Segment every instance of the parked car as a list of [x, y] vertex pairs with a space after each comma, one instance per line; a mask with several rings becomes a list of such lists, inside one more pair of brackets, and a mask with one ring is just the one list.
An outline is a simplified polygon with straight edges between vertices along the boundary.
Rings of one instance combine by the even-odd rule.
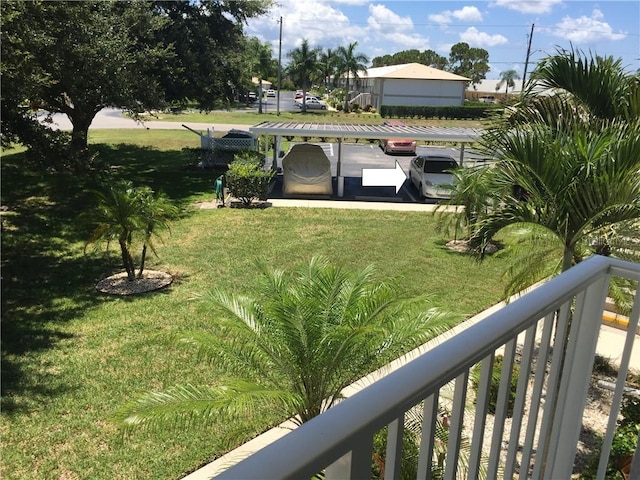
[[[406, 153], [415, 155], [416, 151], [416, 141], [411, 139], [382, 139], [378, 142], [385, 154], [394, 153]], [[401, 127], [406, 126], [406, 124], [397, 120], [388, 120], [384, 122], [384, 126]]]
[[303, 97], [304, 93], [303, 90], [296, 90], [295, 94], [294, 99], [298, 99]]
[[258, 97], [257, 93], [253, 92], [249, 92], [246, 94], [242, 93], [238, 95], [238, 101], [241, 102], [248, 103], [252, 103], [256, 102]]
[[[307, 109], [321, 109], [323, 110], [327, 109], [327, 104], [323, 101], [315, 97], [306, 97], [306, 105]], [[303, 99], [301, 98], [294, 101], [294, 107], [299, 108], [303, 108]]]
[[451, 190], [443, 187], [443, 185], [453, 185], [453, 176], [451, 171], [460, 167], [453, 157], [446, 155], [421, 155], [414, 158], [410, 163], [409, 178], [418, 190], [421, 197], [441, 199], [447, 199], [451, 198]]
[[269, 97], [276, 97], [276, 90], [272, 89], [268, 89], [266, 92], [266, 96]]

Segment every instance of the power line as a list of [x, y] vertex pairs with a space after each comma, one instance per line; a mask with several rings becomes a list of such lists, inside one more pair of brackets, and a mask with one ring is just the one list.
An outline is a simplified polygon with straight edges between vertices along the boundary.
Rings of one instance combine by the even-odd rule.
[[[480, 27], [485, 28], [526, 28], [530, 25], [510, 24], [456, 24], [450, 23], [446, 24], [436, 23], [412, 23], [410, 24], [415, 27], [423, 27], [427, 26], [436, 27], [454, 28], [458, 27], [463, 28], [467, 28], [472, 27], [476, 28]], [[583, 32], [607, 34], [612, 33], [616, 33], [609, 30], [596, 30], [589, 28], [565, 28], [554, 26], [539, 25], [539, 29], [573, 32]], [[331, 20], [309, 19], [302, 18], [295, 20], [299, 23], [305, 23], [318, 24], [325, 23], [334, 25], [338, 23], [342, 23], [352, 25], [369, 25], [369, 22], [356, 22], [348, 20], [341, 21], [339, 20]], [[376, 22], [377, 25], [390, 26], [407, 26], [407, 23], [393, 22]], [[627, 36], [640, 37], [640, 33], [620, 32]]]

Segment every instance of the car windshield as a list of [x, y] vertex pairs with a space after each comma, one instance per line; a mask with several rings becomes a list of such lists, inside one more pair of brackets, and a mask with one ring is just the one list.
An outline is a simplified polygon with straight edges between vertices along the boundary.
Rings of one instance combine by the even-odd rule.
[[424, 173], [444, 173], [451, 170], [457, 168], [456, 162], [452, 160], [440, 160], [426, 159], [424, 167]]

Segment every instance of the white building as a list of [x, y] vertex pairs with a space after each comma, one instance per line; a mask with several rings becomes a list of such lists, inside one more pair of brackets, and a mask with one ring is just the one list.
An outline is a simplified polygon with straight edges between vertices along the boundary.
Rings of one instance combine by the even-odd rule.
[[462, 105], [465, 98], [465, 90], [470, 79], [418, 63], [411, 63], [381, 67], [369, 68], [367, 72], [361, 74], [354, 87], [360, 94], [351, 101], [363, 105], [369, 104], [378, 109], [383, 105], [437, 106], [456, 105]]

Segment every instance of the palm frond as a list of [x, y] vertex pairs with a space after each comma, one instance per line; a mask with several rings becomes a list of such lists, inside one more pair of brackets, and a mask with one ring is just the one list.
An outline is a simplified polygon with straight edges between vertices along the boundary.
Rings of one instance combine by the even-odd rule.
[[288, 391], [267, 389], [258, 384], [241, 381], [234, 381], [224, 385], [215, 387], [187, 385], [173, 387], [164, 391], [147, 393], [123, 407], [117, 414], [117, 418], [129, 431], [136, 429], [187, 428], [200, 428], [245, 415], [252, 415], [268, 406], [276, 406], [286, 413], [283, 418], [294, 411], [299, 399]]

